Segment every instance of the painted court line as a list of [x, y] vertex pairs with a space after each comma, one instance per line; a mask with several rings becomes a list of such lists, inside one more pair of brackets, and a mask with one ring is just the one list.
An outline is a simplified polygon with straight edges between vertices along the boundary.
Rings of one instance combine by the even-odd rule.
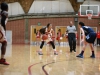
[[45, 66], [46, 66], [50, 64], [54, 63], [53, 61], [52, 63], [48, 63], [48, 64], [42, 66], [42, 70], [44, 71], [45, 75], [49, 75], [45, 69], [44, 70]]
[[42, 63], [41, 62], [33, 64], [28, 67], [28, 74], [31, 75], [32, 75], [31, 68], [32, 67], [35, 65]]

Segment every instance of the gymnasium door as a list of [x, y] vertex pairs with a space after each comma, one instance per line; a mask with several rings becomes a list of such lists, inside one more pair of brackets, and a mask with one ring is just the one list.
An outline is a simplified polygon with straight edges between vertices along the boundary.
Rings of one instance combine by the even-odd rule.
[[36, 34], [37, 30], [39, 30], [44, 27], [46, 26], [39, 26], [33, 25], [31, 26], [30, 39], [30, 44], [32, 44], [36, 42]]

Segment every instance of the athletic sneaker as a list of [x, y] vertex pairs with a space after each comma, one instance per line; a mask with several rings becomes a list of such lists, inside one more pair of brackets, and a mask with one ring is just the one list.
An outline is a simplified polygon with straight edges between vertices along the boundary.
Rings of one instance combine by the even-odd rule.
[[58, 54], [55, 50], [54, 55], [58, 55]]
[[83, 55], [80, 54], [75, 57], [83, 58]]
[[69, 52], [72, 53], [72, 51]]
[[75, 54], [76, 52], [76, 50], [72, 50], [74, 51]]
[[94, 58], [95, 58], [95, 55], [92, 55], [89, 57]]
[[39, 56], [40, 55], [42, 55], [44, 54], [40, 51], [38, 51]]
[[0, 59], [0, 64], [8, 65], [10, 64], [6, 62], [6, 59], [2, 59], [4, 58]]

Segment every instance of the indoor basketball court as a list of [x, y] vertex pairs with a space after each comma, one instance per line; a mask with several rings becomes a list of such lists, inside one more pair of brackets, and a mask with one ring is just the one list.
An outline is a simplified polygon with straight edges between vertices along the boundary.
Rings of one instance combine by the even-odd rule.
[[[98, 39], [97, 34], [99, 30], [100, 32], [100, 1], [98, 0], [5, 0], [1, 0], [0, 3], [0, 54], [0, 75], [100, 75], [100, 44], [98, 44]], [[94, 42], [93, 41], [93, 46], [95, 55], [92, 59], [91, 55], [94, 51], [91, 52], [92, 47], [88, 44], [85, 49], [83, 57], [77, 57], [78, 54], [82, 52], [83, 47], [85, 46], [84, 42], [82, 42], [83, 38], [83, 33], [82, 33], [80, 28], [79, 27], [79, 23], [80, 21], [84, 23], [87, 26], [92, 28], [92, 29], [96, 34], [96, 38]], [[76, 42], [76, 51], [70, 51], [69, 35], [67, 26], [70, 26], [70, 20], [76, 28], [74, 32], [76, 37], [75, 36]], [[2, 8], [2, 2], [7, 4], [3, 6], [4, 7], [8, 6], [9, 10], [5, 10], [5, 8]], [[43, 47], [41, 52], [44, 54], [38, 54], [41, 49], [42, 40], [43, 41], [44, 41]], [[47, 26], [49, 23], [51, 26], [51, 31]], [[2, 30], [3, 26], [6, 33], [3, 33]], [[8, 18], [7, 24], [6, 24], [6, 20], [4, 20], [5, 16], [7, 20]], [[7, 39], [2, 42], [2, 38]], [[3, 54], [3, 49], [5, 52], [5, 54]], [[59, 37], [59, 42], [57, 38], [57, 37]], [[53, 43], [55, 47], [53, 47], [52, 43]], [[3, 23], [2, 19], [3, 20], [5, 21]], [[43, 30], [45, 30], [45, 34], [44, 32]], [[48, 38], [50, 38], [49, 42]], [[8, 15], [8, 16], [5, 15], [9, 14]], [[54, 53], [57, 52], [57, 54]], [[5, 59], [5, 61], [2, 60]], [[6, 29], [5, 28], [6, 25]]]

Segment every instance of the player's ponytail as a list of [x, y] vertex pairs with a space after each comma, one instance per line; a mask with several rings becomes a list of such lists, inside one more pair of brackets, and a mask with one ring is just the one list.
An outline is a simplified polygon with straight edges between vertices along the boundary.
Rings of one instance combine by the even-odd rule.
[[47, 28], [49, 28], [50, 24], [49, 22], [47, 25]]
[[82, 22], [79, 22], [79, 25], [84, 26], [86, 25]]
[[45, 28], [41, 28], [39, 31], [41, 34], [45, 34], [46, 26]]

